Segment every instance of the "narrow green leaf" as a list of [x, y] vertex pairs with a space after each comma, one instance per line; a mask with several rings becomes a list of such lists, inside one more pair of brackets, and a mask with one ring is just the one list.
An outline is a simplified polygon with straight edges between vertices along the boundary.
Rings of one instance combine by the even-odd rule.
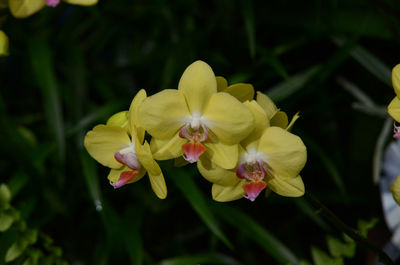
[[328, 226], [321, 216], [316, 214], [314, 209], [306, 199], [302, 198], [296, 198], [296, 200], [294, 200], [294, 202], [303, 212], [306, 215], [320, 227], [324, 230], [327, 231], [331, 230], [330, 229], [329, 224]]
[[208, 206], [206, 201], [203, 195], [199, 189], [198, 189], [193, 180], [193, 176], [183, 169], [181, 168], [176, 168], [174, 171], [174, 175], [172, 178], [175, 183], [180, 190], [193, 208], [213, 233], [227, 246], [232, 249], [233, 247], [231, 243], [224, 234], [217, 221], [215, 217]]
[[28, 183], [29, 177], [25, 172], [26, 171], [18, 170], [17, 172], [12, 175], [8, 182], [8, 186], [13, 197], [15, 197], [24, 186]]
[[6, 184], [1, 184], [0, 187], [0, 208], [7, 208], [11, 199], [11, 192]]
[[65, 155], [65, 143], [64, 126], [62, 110], [62, 104], [59, 95], [59, 89], [54, 67], [51, 51], [52, 51], [47, 42], [42, 39], [34, 39], [28, 44], [30, 58], [33, 70], [44, 101], [44, 106], [49, 124], [51, 130], [57, 143], [58, 151], [58, 157], [60, 161], [64, 161]]
[[176, 257], [167, 259], [160, 262], [159, 265], [188, 265], [209, 264], [216, 264], [233, 265], [237, 265], [241, 264], [234, 259], [228, 256], [222, 254], [216, 253], [205, 253], [207, 254], [202, 254]]
[[356, 245], [354, 241], [352, 242], [343, 242], [340, 240], [334, 237], [328, 235], [326, 239], [328, 247], [330, 254], [334, 257], [340, 257], [344, 256], [349, 258], [354, 257], [356, 249]]
[[254, 58], [256, 53], [256, 47], [255, 26], [255, 21], [253, 7], [252, 1], [248, 0], [244, 0], [240, 3], [242, 3], [242, 11], [245, 27], [247, 37], [248, 41], [248, 45], [251, 59], [252, 58]]
[[299, 264], [300, 262], [294, 253], [275, 237], [267, 230], [259, 224], [252, 219], [251, 217], [232, 207], [219, 205], [213, 208], [214, 212], [218, 214], [224, 221], [230, 224], [247, 236], [250, 241], [254, 241], [260, 246], [268, 253], [278, 262], [284, 264], [290, 263], [293, 264]]
[[83, 169], [83, 173], [92, 199], [96, 210], [100, 212], [103, 208], [102, 205], [101, 194], [98, 177], [96, 170], [96, 164], [94, 160], [85, 152], [87, 151], [81, 151], [81, 161]]
[[[387, 85], [391, 88], [392, 87], [391, 78], [391, 69], [386, 65], [377, 57], [369, 51], [360, 45], [356, 45], [350, 52], [351, 56], [363, 66], [367, 70], [374, 75], [381, 81]], [[342, 46], [345, 40], [337, 37], [332, 37], [333, 41], [338, 45]]]
[[319, 249], [315, 247], [312, 247], [311, 249], [311, 253], [313, 261], [315, 265], [344, 265], [343, 260], [342, 258], [333, 258], [331, 257], [326, 253]]
[[274, 102], [279, 102], [285, 99], [301, 89], [305, 85], [320, 69], [321, 65], [317, 65], [310, 68], [305, 71], [298, 74], [292, 76], [286, 80], [276, 85], [269, 89], [266, 93]]
[[[124, 221], [125, 229], [130, 232], [124, 234], [125, 237], [126, 247], [129, 254], [132, 265], [143, 265], [143, 246], [142, 241], [141, 230], [144, 216], [143, 210], [136, 207], [131, 207], [127, 215], [128, 216], [124, 216]], [[126, 221], [131, 220], [128, 222]]]

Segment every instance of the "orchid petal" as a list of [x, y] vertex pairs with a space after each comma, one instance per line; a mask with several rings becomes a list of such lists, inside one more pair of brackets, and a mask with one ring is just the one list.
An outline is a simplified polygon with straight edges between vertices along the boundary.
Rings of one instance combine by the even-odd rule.
[[396, 92], [397, 97], [400, 97], [400, 64], [397, 64], [392, 70], [392, 84], [394, 88], [395, 94]]
[[273, 191], [278, 194], [282, 196], [291, 197], [299, 197], [303, 195], [304, 195], [305, 189], [301, 176], [298, 176], [294, 178], [285, 180], [280, 179], [279, 176], [268, 181], [268, 187]]
[[205, 122], [206, 127], [211, 130], [213, 134], [217, 137], [219, 141], [228, 144], [237, 144], [252, 132], [254, 119], [251, 111], [234, 97], [226, 93], [220, 92], [222, 93], [217, 93], [212, 96], [202, 118]]
[[226, 202], [241, 199], [245, 195], [245, 191], [243, 189], [243, 185], [248, 181], [244, 180], [242, 180], [238, 182], [233, 186], [224, 186], [216, 184], [213, 184], [212, 189], [212, 196], [215, 201], [222, 202]]
[[237, 184], [240, 180], [236, 175], [235, 171], [231, 170], [227, 170], [222, 168], [218, 166], [209, 159], [208, 158], [200, 157], [200, 158], [197, 163], [198, 169], [202, 176], [209, 181], [216, 184], [226, 186], [233, 186]]
[[71, 4], [76, 5], [89, 6], [94, 5], [98, 3], [98, 0], [63, 0], [63, 1], [68, 3]]
[[209, 160], [210, 159], [214, 163], [219, 166], [226, 169], [231, 169], [235, 167], [237, 163], [238, 159], [238, 153], [239, 153], [237, 144], [231, 145], [224, 144], [220, 142], [218, 143], [206, 142], [202, 143], [205, 145], [207, 149], [205, 154]]
[[278, 127], [270, 127], [266, 129], [261, 137], [257, 150], [267, 156], [266, 157], [265, 161], [272, 170], [273, 175], [279, 175], [283, 181], [284, 180], [297, 177], [304, 166], [307, 158], [306, 148], [299, 137], [290, 133], [283, 129]]
[[84, 145], [90, 155], [97, 161], [103, 165], [112, 168], [117, 169], [122, 167], [122, 164], [117, 161], [114, 157], [115, 153], [120, 150], [129, 146], [131, 143], [130, 139], [127, 133], [123, 128], [115, 126], [102, 125], [98, 125], [86, 134], [84, 141]]
[[268, 96], [264, 94], [259, 91], [257, 91], [256, 101], [264, 110], [269, 120], [278, 112], [278, 110], [276, 106], [273, 102]]
[[241, 102], [250, 101], [253, 99], [255, 92], [254, 93], [254, 88], [251, 84], [242, 83], [238, 83], [229, 86], [222, 92], [226, 92], [238, 99]]
[[126, 129], [128, 128], [128, 116], [127, 118], [128, 111], [122, 111], [113, 115], [107, 120], [106, 125], [117, 126]]
[[153, 155], [154, 158], [158, 160], [166, 160], [175, 158], [179, 157], [183, 155], [182, 145], [184, 145], [189, 140], [179, 137], [179, 134], [176, 134], [175, 136], [169, 139], [162, 140], [154, 137], [151, 140], [150, 145]]
[[222, 92], [227, 88], [228, 84], [227, 80], [223, 77], [221, 76], [217, 76], [216, 78], [217, 86], [217, 90], [218, 92]]
[[394, 183], [390, 186], [390, 190], [392, 193], [394, 199], [400, 206], [400, 175], [398, 175], [397, 178]]
[[[143, 167], [147, 170], [152, 188], [155, 194], [161, 199], [166, 198], [167, 194], [167, 189], [163, 174], [159, 166], [153, 158], [149, 144], [145, 141], [146, 142], [142, 145], [135, 146], [136, 152], [139, 160]], [[139, 143], [136, 141], [137, 145]]]
[[161, 139], [167, 139], [173, 137], [181, 127], [185, 125], [185, 118], [189, 117], [190, 115], [183, 93], [180, 91], [167, 89], [145, 99], [139, 108], [139, 122], [148, 132], [151, 136]]
[[135, 137], [135, 136], [138, 137], [139, 142], [142, 143], [144, 139], [145, 134], [145, 130], [141, 124], [140, 125], [139, 112], [139, 108], [140, 106], [146, 98], [147, 97], [145, 89], [141, 89], [135, 96], [131, 103], [128, 114], [129, 124], [129, 128], [131, 135]]
[[397, 97], [395, 97], [390, 103], [388, 107], [388, 114], [394, 119], [398, 122], [400, 122], [400, 99]]
[[250, 135], [244, 139], [241, 143], [245, 148], [250, 148], [249, 144], [259, 139], [266, 128], [269, 127], [269, 121], [265, 112], [257, 103], [256, 101], [252, 100], [251, 102], [247, 101], [243, 103], [252, 113], [254, 118], [254, 128]]
[[286, 113], [278, 110], [272, 117], [270, 121], [270, 125], [273, 126], [279, 127], [283, 129], [286, 129], [288, 126], [288, 117]]
[[203, 113], [203, 111], [207, 105], [212, 95], [217, 92], [217, 85], [216, 78], [210, 66], [202, 61], [196, 61], [187, 67], [182, 76], [179, 82], [178, 89], [179, 91], [183, 92], [185, 97], [191, 113]]
[[0, 32], [0, 56], [7, 56], [9, 53], [9, 41], [7, 36], [1, 29]]
[[37, 12], [42, 9], [46, 5], [46, 1], [42, 0], [10, 0], [9, 3], [9, 7], [11, 12], [14, 17], [19, 18], [25, 18]]
[[[125, 166], [120, 169], [111, 169], [107, 178], [110, 182], [110, 183], [113, 187], [118, 188], [124, 185], [136, 182], [138, 181], [145, 175], [146, 171], [143, 169], [134, 172], [135, 176], [127, 181], [126, 182], [126, 177], [128, 177], [128, 175], [122, 175], [122, 179], [120, 180], [121, 176], [121, 174], [130, 174], [128, 173], [123, 173], [126, 172], [133, 172], [131, 171], [133, 170], [126, 166]], [[118, 181], [119, 181], [121, 182], [119, 184]]]

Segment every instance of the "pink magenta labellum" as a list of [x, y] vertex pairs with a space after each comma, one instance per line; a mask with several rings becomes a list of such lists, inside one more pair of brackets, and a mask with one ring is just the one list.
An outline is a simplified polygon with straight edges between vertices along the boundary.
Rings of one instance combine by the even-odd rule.
[[198, 157], [206, 151], [206, 147], [203, 144], [199, 143], [194, 143], [190, 142], [183, 145], [182, 146], [182, 150], [184, 151], [185, 155], [184, 154], [184, 159], [191, 163], [193, 163], [197, 161]]
[[46, 5], [50, 7], [56, 7], [60, 2], [60, 0], [46, 0]]
[[257, 198], [261, 191], [265, 189], [267, 185], [267, 183], [263, 181], [254, 181], [244, 184], [243, 187], [244, 191], [248, 194], [247, 195], [243, 196], [251, 201], [253, 201]]
[[121, 173], [119, 178], [117, 182], [114, 183], [110, 182], [110, 183], [115, 189], [118, 188], [119, 188], [130, 182], [132, 180], [133, 180], [136, 175], [137, 175], [138, 171], [134, 170], [132, 171], [125, 171]]
[[209, 139], [206, 128], [202, 125], [198, 126], [198, 128], [197, 129], [193, 129], [190, 125], [186, 125], [180, 130], [179, 135], [181, 138], [189, 140], [190, 142], [183, 145], [182, 144], [182, 149], [184, 153], [184, 159], [191, 163], [193, 163], [197, 161], [200, 155], [204, 153], [206, 151], [206, 147], [200, 142], [208, 141]]

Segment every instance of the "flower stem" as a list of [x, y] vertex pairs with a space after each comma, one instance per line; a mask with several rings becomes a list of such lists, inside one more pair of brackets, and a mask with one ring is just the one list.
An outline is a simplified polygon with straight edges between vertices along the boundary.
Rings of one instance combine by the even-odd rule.
[[306, 191], [305, 198], [317, 209], [317, 213], [322, 215], [328, 220], [337, 228], [353, 239], [356, 242], [375, 253], [379, 257], [379, 261], [387, 265], [396, 265], [387, 254], [367, 239], [359, 234], [357, 231], [347, 225], [341, 220], [330, 210], [323, 204], [317, 199]]

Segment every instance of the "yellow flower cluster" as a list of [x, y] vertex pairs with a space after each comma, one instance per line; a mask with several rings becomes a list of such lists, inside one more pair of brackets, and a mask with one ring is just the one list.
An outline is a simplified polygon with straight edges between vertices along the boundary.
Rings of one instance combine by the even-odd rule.
[[[129, 111], [115, 114], [108, 120], [106, 125], [98, 125], [86, 134], [84, 144], [90, 155], [100, 163], [111, 169], [108, 179], [115, 188], [137, 181], [147, 172], [154, 192], [160, 198], [165, 198], [167, 194], [166, 184], [160, 168], [155, 160], [184, 159], [186, 163], [196, 163], [201, 175], [212, 183], [212, 197], [218, 201], [230, 201], [244, 197], [252, 201], [267, 188], [283, 196], [297, 197], [304, 195], [304, 184], [299, 174], [306, 162], [306, 148], [300, 138], [289, 132], [298, 115], [296, 114], [290, 123], [286, 114], [278, 109], [267, 96], [258, 91], [255, 101], [253, 85], [240, 83], [228, 86], [227, 81], [222, 77], [216, 77], [210, 66], [202, 61], [196, 61], [185, 70], [178, 84], [178, 89], [167, 89], [147, 98], [145, 90], [140, 90], [133, 100]], [[145, 131], [152, 137], [150, 143], [144, 140]]]
[[[395, 121], [400, 122], [400, 63], [393, 68], [392, 73], [392, 83], [396, 96], [390, 103], [388, 107], [388, 112], [389, 114]], [[391, 185], [390, 189], [396, 202], [400, 205], [400, 175], [399, 175], [394, 183]], [[400, 126], [398, 126], [394, 125], [394, 138], [399, 139], [400, 139]]]

